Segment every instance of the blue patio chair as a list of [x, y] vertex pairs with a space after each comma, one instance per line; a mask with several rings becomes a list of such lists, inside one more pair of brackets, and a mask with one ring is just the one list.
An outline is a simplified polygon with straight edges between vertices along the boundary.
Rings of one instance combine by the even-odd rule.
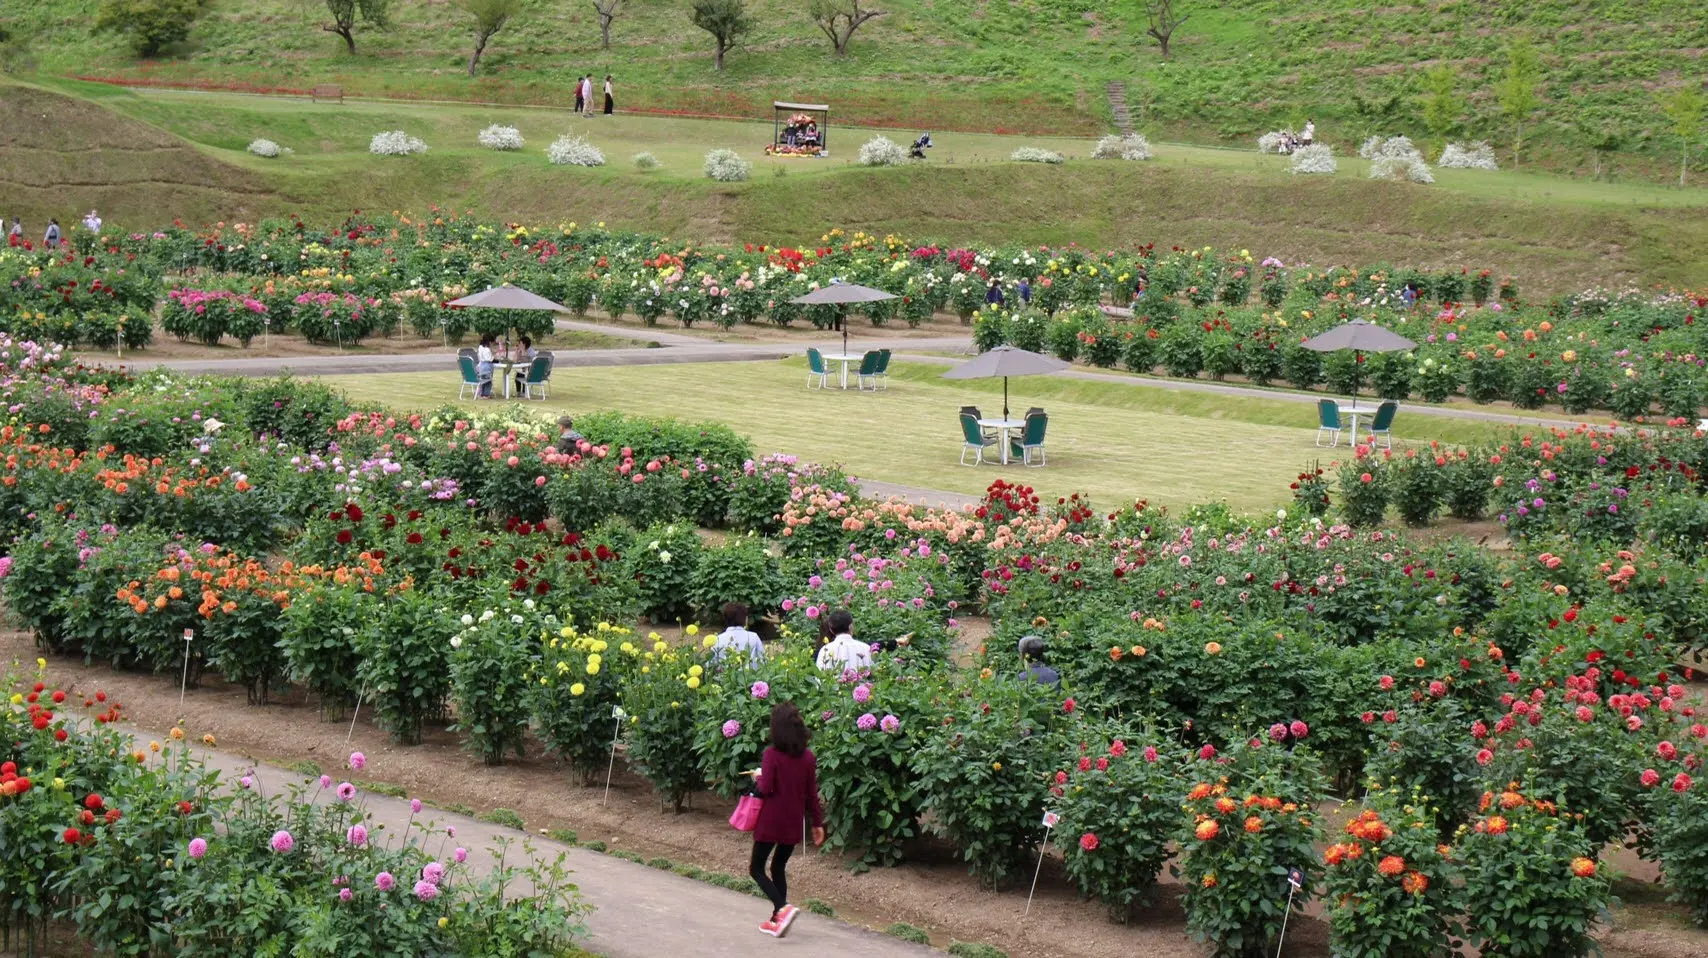
[[1010, 439], [1010, 458], [1019, 457], [1023, 465], [1047, 465], [1044, 443], [1047, 426], [1047, 415], [1040, 410], [1027, 413], [1021, 435]]
[[1333, 447], [1338, 445], [1342, 426], [1339, 406], [1333, 399], [1322, 399], [1318, 401], [1319, 427], [1316, 439], [1316, 445], [1320, 447], [1325, 433], [1331, 434], [1332, 440], [1329, 445]]
[[458, 398], [463, 400], [465, 391], [473, 390], [473, 395], [466, 398], [479, 398], [483, 387], [492, 380], [490, 376], [483, 378], [479, 375], [474, 357], [466, 355], [458, 355], [458, 364], [461, 375], [461, 381]]
[[1371, 446], [1374, 447], [1377, 437], [1381, 437], [1385, 442], [1385, 448], [1392, 449], [1391, 426], [1397, 412], [1397, 401], [1383, 401], [1379, 406], [1368, 430], [1371, 437]]
[[961, 465], [967, 465], [966, 456], [970, 451], [975, 454], [974, 466], [983, 464], [985, 451], [995, 445], [994, 441], [987, 440], [982, 431], [975, 416], [963, 411], [959, 416], [964, 441], [960, 461]]
[[809, 374], [807, 380], [807, 388], [812, 388], [814, 379], [817, 378], [817, 384], [820, 389], [826, 388], [828, 375], [826, 365], [821, 353], [817, 348], [809, 347], [807, 351], [807, 355], [809, 366]]

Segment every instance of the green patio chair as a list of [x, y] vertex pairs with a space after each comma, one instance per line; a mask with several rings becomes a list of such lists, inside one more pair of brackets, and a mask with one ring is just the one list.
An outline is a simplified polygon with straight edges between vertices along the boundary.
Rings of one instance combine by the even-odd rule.
[[807, 380], [807, 385], [809, 389], [813, 387], [813, 382], [815, 378], [819, 389], [826, 388], [828, 375], [825, 363], [821, 353], [817, 348], [809, 347], [807, 351], [807, 355], [809, 366], [809, 374]]
[[1325, 433], [1332, 434], [1330, 447], [1337, 446], [1342, 428], [1340, 410], [1337, 402], [1331, 399], [1320, 399], [1317, 404], [1319, 416], [1319, 428], [1315, 444], [1321, 448]]
[[522, 380], [524, 398], [544, 400], [547, 396], [549, 387], [549, 379], [554, 359], [545, 355], [539, 355], [531, 361]]
[[1397, 402], [1391, 400], [1382, 402], [1379, 406], [1368, 430], [1371, 437], [1371, 445], [1374, 449], [1376, 438], [1381, 437], [1385, 442], [1385, 448], [1392, 449], [1391, 426], [1397, 412]]
[[880, 356], [878, 368], [876, 372], [876, 388], [887, 389], [887, 372], [893, 351], [886, 348], [879, 350]]
[[[971, 415], [975, 423], [984, 418], [978, 407], [969, 405], [960, 408], [960, 415]], [[994, 444], [999, 440], [995, 428], [983, 428], [982, 433], [985, 444]]]
[[463, 399], [465, 391], [472, 390], [474, 395], [469, 398], [479, 398], [483, 386], [490, 382], [490, 376], [484, 379], [478, 374], [476, 361], [472, 355], [458, 355], [458, 364], [461, 375], [461, 381], [458, 398]]
[[996, 443], [985, 438], [975, 416], [962, 410], [959, 416], [963, 434], [963, 448], [960, 459], [961, 465], [967, 465], [966, 456], [970, 451], [975, 454], [974, 466], [984, 464], [984, 452]]
[[882, 359], [880, 351], [874, 350], [864, 353], [858, 370], [857, 387], [865, 390], [869, 381], [873, 390], [877, 389], [877, 381], [879, 369]]
[[1029, 412], [1025, 418], [1025, 424], [1019, 436], [1010, 438], [1010, 458], [1018, 457], [1024, 465], [1047, 465], [1044, 443], [1047, 426], [1047, 415], [1040, 410], [1036, 412]]

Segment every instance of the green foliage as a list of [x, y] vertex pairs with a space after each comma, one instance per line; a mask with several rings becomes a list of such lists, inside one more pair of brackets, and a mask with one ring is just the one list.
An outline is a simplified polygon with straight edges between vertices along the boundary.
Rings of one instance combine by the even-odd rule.
[[722, 71], [727, 51], [739, 45], [756, 25], [746, 9], [745, 0], [694, 0], [689, 14], [693, 25], [711, 35], [715, 45], [715, 69]]
[[1518, 38], [1509, 43], [1505, 51], [1506, 63], [1496, 87], [1496, 95], [1503, 113], [1512, 125], [1514, 138], [1513, 143], [1514, 167], [1518, 167], [1524, 125], [1539, 104], [1539, 89], [1543, 76], [1540, 58], [1536, 50], [1526, 39]]
[[930, 937], [928, 933], [914, 925], [898, 921], [888, 926], [885, 930], [886, 934], [899, 939], [919, 944], [930, 944]]
[[[1597, 847], [1560, 815], [1557, 809], [1514, 790], [1501, 793], [1472, 828], [1463, 832], [1453, 856], [1463, 862], [1463, 903], [1468, 919], [1468, 937], [1484, 954], [1506, 958], [1541, 958], [1545, 956], [1584, 956], [1597, 948], [1589, 933], [1610, 902], [1610, 880], [1592, 857]], [[1514, 880], [1521, 872], [1526, 880]]]
[[702, 697], [709, 691], [707, 672], [693, 654], [657, 647], [643, 654], [638, 673], [622, 689], [622, 705], [629, 718], [625, 732], [630, 763], [679, 814], [683, 811], [686, 796], [704, 785], [704, 774], [689, 743], [694, 739]]
[[1156, 747], [1131, 744], [1119, 738], [1111, 740], [1100, 754], [1083, 753], [1069, 771], [1058, 771], [1053, 777], [1060, 798], [1058, 808], [1061, 817], [1055, 833], [1063, 854], [1066, 874], [1085, 895], [1102, 900], [1114, 920], [1125, 922], [1135, 909], [1148, 903], [1168, 857], [1180, 817], [1180, 803], [1186, 793], [1172, 754], [1165, 760]]
[[1458, 125], [1465, 106], [1457, 91], [1457, 78], [1453, 67], [1448, 64], [1441, 64], [1424, 71], [1423, 78], [1422, 114], [1426, 127], [1435, 138], [1443, 141]]
[[608, 766], [619, 727], [614, 711], [620, 700], [620, 686], [632, 672], [641, 653], [628, 630], [601, 623], [594, 629], [581, 634], [566, 626], [544, 643], [528, 684], [535, 731], [547, 747], [578, 773], [583, 785], [592, 785]]
[[474, 46], [468, 62], [467, 72], [470, 77], [475, 76], [479, 60], [493, 36], [502, 30], [507, 23], [523, 9], [521, 0], [457, 0], [457, 4], [473, 21]]
[[441, 714], [450, 689], [449, 664], [450, 637], [457, 631], [455, 622], [439, 609], [434, 597], [414, 589], [403, 591], [378, 604], [375, 613], [363, 618], [352, 640], [360, 662], [357, 673], [381, 725], [401, 744], [419, 744], [424, 719]]
[[808, 898], [803, 903], [802, 907], [808, 911], [826, 917], [835, 917], [835, 910], [829, 903], [817, 898]]
[[529, 682], [545, 635], [555, 634], [560, 627], [556, 617], [542, 612], [532, 598], [502, 604], [463, 616], [463, 628], [449, 639], [450, 691], [457, 721], [453, 729], [464, 734], [465, 746], [479, 754], [487, 765], [501, 765], [507, 750], [522, 758], [530, 711], [523, 705], [535, 683]]
[[155, 57], [167, 47], [184, 41], [207, 6], [205, 0], [103, 0], [94, 20], [94, 29], [113, 31], [124, 35], [137, 57]]
[[1346, 828], [1347, 835], [1327, 849], [1324, 900], [1330, 904], [1328, 919], [1335, 939], [1334, 954], [1348, 958], [1432, 958], [1453, 951], [1452, 941], [1461, 936], [1458, 916], [1462, 903], [1456, 889], [1457, 870], [1436, 830], [1424, 797], [1414, 794], [1408, 800], [1387, 789], [1373, 788]]
[[526, 823], [517, 812], [504, 807], [496, 807], [478, 816], [481, 821], [514, 829], [518, 831], [526, 831]]

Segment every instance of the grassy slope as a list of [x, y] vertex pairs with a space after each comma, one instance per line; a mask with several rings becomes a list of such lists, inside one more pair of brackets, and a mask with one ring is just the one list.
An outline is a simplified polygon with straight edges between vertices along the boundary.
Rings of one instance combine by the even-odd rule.
[[[1198, 147], [1163, 146], [1152, 164], [1075, 161], [1059, 167], [1000, 162], [1019, 142], [1042, 143], [1084, 157], [1084, 141], [944, 134], [928, 166], [869, 171], [848, 162], [861, 133], [842, 133], [831, 161], [759, 159], [751, 183], [716, 185], [698, 176], [705, 149], [725, 145], [755, 156], [770, 134], [768, 124], [643, 117], [582, 120], [555, 110], [361, 102], [319, 106], [292, 99], [161, 91], [138, 94], [99, 84], [60, 83], [119, 114], [32, 88], [0, 87], [0, 183], [57, 187], [23, 190], [13, 209], [32, 222], [96, 205], [114, 222], [142, 229], [176, 217], [195, 222], [293, 212], [324, 218], [366, 207], [421, 209], [434, 202], [513, 221], [599, 220], [699, 241], [811, 241], [832, 226], [950, 242], [1217, 245], [1296, 261], [1485, 266], [1518, 275], [1532, 292], [1628, 282], [1700, 285], [1708, 250], [1708, 192], [1633, 185], [1595, 185], [1544, 175], [1443, 171], [1436, 187], [1370, 182], [1355, 159], [1330, 179], [1289, 177], [1282, 158]], [[607, 152], [610, 165], [596, 170], [550, 167], [538, 150], [564, 130], [584, 131]], [[425, 157], [380, 159], [364, 152], [372, 132], [403, 127], [433, 146]], [[516, 123], [530, 140], [526, 151], [505, 155], [474, 146], [475, 131], [495, 120]], [[268, 136], [298, 151], [292, 157], [268, 162], [242, 152], [255, 136]], [[632, 170], [627, 158], [642, 149], [656, 153], [666, 168], [646, 175]]]
[[[1708, 23], [1688, 0], [1546, 0], [1497, 6], [1466, 0], [1382, 6], [1355, 0], [1188, 0], [1192, 18], [1176, 37], [1174, 62], [1165, 64], [1146, 37], [1140, 0], [874, 0], [888, 14], [862, 27], [846, 59], [837, 61], [797, 0], [748, 0], [760, 27], [720, 77], [711, 70], [708, 42], [688, 21], [682, 0], [631, 0], [609, 51], [600, 51], [591, 3], [525, 0], [525, 14], [495, 40], [483, 77], [473, 82], [461, 74], [468, 47], [464, 15], [444, 0], [393, 0], [395, 28], [360, 33], [356, 57], [345, 55], [341, 39], [320, 30], [325, 6], [308, 0], [223, 0], [173, 59], [138, 65], [115, 36], [90, 37], [86, 27], [99, 0], [60, 0], [10, 12], [8, 18], [37, 38], [33, 54], [47, 71], [305, 87], [317, 80], [337, 80], [368, 94], [561, 103], [570, 78], [588, 70], [617, 73], [625, 105], [757, 116], [774, 97], [833, 101], [842, 116], [884, 125], [1089, 133], [1107, 126], [1106, 81], [1128, 81], [1135, 111], [1146, 124], [1174, 136], [1246, 138], [1262, 130], [1314, 114], [1325, 137], [1353, 143], [1366, 132], [1352, 110], [1352, 93], [1376, 98], [1412, 87], [1423, 64], [1450, 63], [1461, 75], [1467, 133], [1507, 139], [1491, 90], [1504, 42], [1520, 34], [1534, 39], [1544, 55], [1548, 81], [1534, 141], [1558, 165], [1582, 164], [1580, 123], [1627, 133], [1629, 145], [1676, 163], [1676, 148], [1656, 112], [1653, 92], [1700, 78]], [[1423, 133], [1414, 109], [1404, 132]]]
[[[752, 438], [759, 451], [783, 451], [816, 461], [846, 463], [862, 477], [976, 495], [998, 476], [1022, 478], [1050, 497], [1085, 490], [1101, 506], [1112, 507], [1137, 495], [1178, 507], [1222, 496], [1237, 510], [1271, 509], [1286, 500], [1288, 483], [1311, 461], [1328, 462], [1336, 451], [1313, 446], [1312, 407], [1301, 403], [1228, 397], [1057, 377], [1031, 377], [1010, 381], [1010, 405], [1016, 411], [1040, 404], [1050, 412], [1047, 469], [960, 467], [954, 409], [974, 403], [990, 416], [1001, 410], [1001, 381], [946, 381], [938, 378], [946, 366], [905, 362], [892, 367], [890, 390], [879, 393], [804, 389], [804, 362], [757, 363], [564, 369], [554, 379], [553, 398], [537, 406], [579, 413], [616, 406], [626, 412], [723, 421]], [[449, 372], [336, 378], [330, 381], [357, 399], [403, 409], [432, 408], [455, 399], [455, 376]], [[1393, 427], [1400, 440], [1473, 442], [1499, 431], [1487, 424], [1436, 417], [1400, 416]]]

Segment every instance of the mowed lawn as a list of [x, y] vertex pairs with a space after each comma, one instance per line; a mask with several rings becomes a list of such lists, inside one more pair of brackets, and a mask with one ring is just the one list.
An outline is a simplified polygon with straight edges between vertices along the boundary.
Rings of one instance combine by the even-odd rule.
[[[758, 452], [782, 451], [815, 461], [840, 463], [856, 476], [942, 491], [977, 494], [998, 477], [1030, 483], [1048, 497], [1088, 491], [1098, 507], [1114, 507], [1141, 497], [1175, 506], [1223, 500], [1238, 511], [1268, 510], [1285, 503], [1295, 474], [1315, 461], [1328, 466], [1349, 452], [1315, 447], [1312, 406], [1281, 400], [1256, 400], [1059, 377], [1010, 379], [1010, 407], [1016, 416], [1037, 404], [1049, 412], [1048, 467], [959, 466], [958, 408], [969, 403], [991, 417], [1001, 412], [1001, 380], [954, 382], [938, 378], [947, 365], [899, 362], [892, 365], [890, 389], [881, 393], [807, 389], [801, 360], [771, 362], [568, 368], [556, 371], [551, 400], [528, 404], [557, 413], [617, 409], [630, 413], [724, 422], [752, 439]], [[444, 373], [393, 374], [331, 379], [354, 399], [402, 409], [426, 409], [457, 401], [457, 376], [449, 369]], [[1493, 433], [1489, 425], [1416, 415], [1395, 425], [1400, 438], [1472, 441]], [[495, 405], [464, 400], [470, 408]]]

